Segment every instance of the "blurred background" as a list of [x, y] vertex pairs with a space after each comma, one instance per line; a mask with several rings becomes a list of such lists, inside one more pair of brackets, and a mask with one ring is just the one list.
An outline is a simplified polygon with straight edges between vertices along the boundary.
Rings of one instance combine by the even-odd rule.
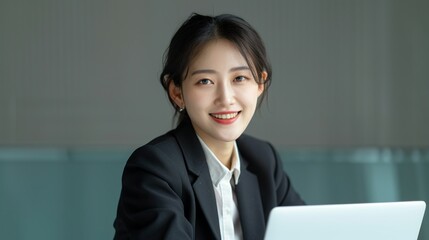
[[[0, 0], [0, 234], [1, 238], [22, 240], [31, 239], [112, 239], [114, 231], [112, 225], [115, 217], [123, 167], [131, 151], [173, 127], [173, 112], [158, 80], [162, 65], [162, 56], [173, 34], [184, 20], [193, 12], [208, 14], [232, 13], [242, 17], [253, 25], [264, 39], [274, 72], [268, 100], [256, 114], [247, 132], [275, 144], [283, 159], [285, 170], [290, 174], [295, 186], [309, 204], [320, 204], [420, 200], [429, 201], [429, 16], [429, 0], [307, 0], [254, 0], [184, 1], [143, 0], [112, 1]], [[429, 239], [429, 220], [427, 215], [418, 239]]]

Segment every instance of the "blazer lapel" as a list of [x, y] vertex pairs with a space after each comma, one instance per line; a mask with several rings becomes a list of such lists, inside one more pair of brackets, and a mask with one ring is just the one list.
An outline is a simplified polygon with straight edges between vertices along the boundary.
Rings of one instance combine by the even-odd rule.
[[243, 239], [263, 239], [265, 232], [265, 224], [264, 219], [263, 206], [261, 200], [259, 186], [256, 175], [251, 172], [247, 170], [247, 165], [241, 154], [241, 171], [239, 181], [236, 187], [236, 192], [239, 212], [240, 218], [243, 234]]
[[202, 147], [190, 122], [191, 121], [185, 119], [178, 127], [175, 132], [175, 135], [182, 150], [189, 171], [196, 175], [196, 179], [193, 183], [193, 187], [197, 200], [216, 239], [220, 239], [220, 232], [217, 208], [212, 182]]

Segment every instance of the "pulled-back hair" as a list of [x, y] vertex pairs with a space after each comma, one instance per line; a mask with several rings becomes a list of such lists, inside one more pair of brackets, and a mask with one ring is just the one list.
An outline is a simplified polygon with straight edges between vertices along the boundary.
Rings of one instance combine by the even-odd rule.
[[[188, 116], [186, 111], [179, 111], [179, 108], [168, 93], [169, 85], [172, 80], [176, 87], [181, 87], [183, 81], [187, 76], [189, 65], [192, 60], [204, 46], [208, 42], [215, 39], [226, 39], [236, 46], [248, 64], [257, 83], [265, 85], [265, 90], [262, 94], [259, 100], [259, 106], [266, 95], [266, 92], [271, 82], [271, 77], [272, 73], [270, 64], [267, 57], [265, 47], [261, 38], [251, 25], [241, 18], [230, 14], [224, 14], [212, 17], [210, 16], [205, 16], [194, 13], [185, 21], [175, 34], [172, 39], [164, 57], [164, 67], [160, 77], [160, 82], [167, 93], [170, 101], [175, 109], [175, 116], [179, 113], [178, 123]], [[267, 72], [267, 78], [263, 80], [261, 75], [263, 71]]]

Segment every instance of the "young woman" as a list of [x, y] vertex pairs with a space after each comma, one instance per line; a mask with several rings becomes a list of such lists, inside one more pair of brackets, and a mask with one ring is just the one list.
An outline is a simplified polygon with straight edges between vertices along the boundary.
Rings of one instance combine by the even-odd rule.
[[292, 186], [288, 177], [283, 170], [280, 158], [271, 144], [243, 134], [271, 82], [271, 68], [267, 58], [264, 45], [257, 32], [241, 18], [231, 15], [221, 15], [214, 17], [193, 14], [179, 29], [173, 37], [165, 57], [164, 68], [160, 77], [161, 83], [178, 115], [178, 124], [177, 128], [155, 139], [135, 151], [129, 159], [125, 167], [122, 180], [122, 190], [118, 206], [117, 217], [114, 224], [116, 230], [115, 239], [263, 239], [268, 216], [272, 208], [282, 205], [299, 205], [304, 203]]

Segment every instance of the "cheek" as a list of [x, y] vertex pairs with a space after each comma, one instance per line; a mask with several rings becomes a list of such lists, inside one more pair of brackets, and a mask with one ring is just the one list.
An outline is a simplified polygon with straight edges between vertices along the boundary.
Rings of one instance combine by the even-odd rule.
[[241, 101], [247, 105], [249, 106], [247, 107], [252, 107], [257, 105], [258, 95], [259, 97], [259, 91], [256, 90], [258, 89], [252, 89], [249, 91], [244, 91], [240, 93], [240, 97]]
[[191, 111], [194, 109], [201, 109], [208, 105], [209, 99], [208, 95], [203, 94], [200, 92], [187, 92], [189, 93], [184, 95], [185, 104], [189, 111]]

